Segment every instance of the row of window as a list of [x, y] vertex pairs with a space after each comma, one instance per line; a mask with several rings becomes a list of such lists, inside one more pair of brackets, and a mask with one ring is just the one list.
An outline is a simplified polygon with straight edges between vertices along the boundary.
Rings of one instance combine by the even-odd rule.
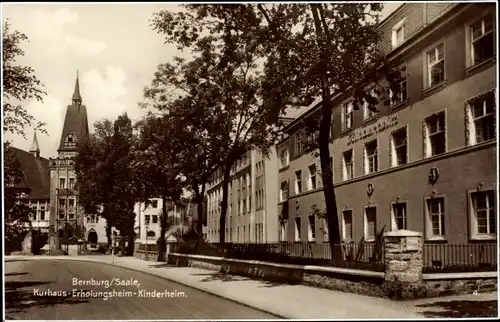
[[[68, 188], [69, 189], [73, 189], [75, 185], [75, 178], [69, 178], [68, 181], [65, 180], [67, 179], [65, 178], [59, 178], [59, 187], [60, 189], [64, 189]], [[66, 182], [68, 183], [67, 187], [66, 185]]]
[[44, 210], [40, 210], [35, 213], [37, 214], [34, 214], [30, 215], [30, 220], [33, 221], [35, 220], [40, 221], [49, 220], [46, 217], [46, 211]]
[[[226, 228], [225, 241], [228, 242], [250, 242], [251, 238], [251, 224], [247, 225], [244, 225], [236, 227], [236, 236], [235, 240], [232, 239], [233, 233], [232, 227]], [[263, 223], [255, 224], [255, 242], [263, 242], [264, 234]], [[208, 232], [208, 237], [210, 241], [218, 241], [220, 237], [220, 229], [213, 229]], [[215, 225], [212, 227], [216, 227]]]
[[[69, 211], [74, 211], [75, 209], [75, 205], [76, 203], [74, 198], [69, 198], [67, 199], [63, 198], [59, 198], [59, 211], [65, 211], [66, 209]], [[67, 200], [67, 204], [66, 202]]]
[[[495, 94], [492, 90], [469, 101], [466, 105], [466, 116], [467, 122], [466, 137], [466, 145], [472, 145], [491, 140], [496, 138], [495, 125], [496, 120], [495, 111]], [[441, 111], [424, 119], [423, 126], [424, 139], [423, 143], [424, 157], [426, 158], [442, 154], [447, 152], [446, 136], [446, 111]], [[390, 167], [397, 167], [408, 163], [408, 128], [405, 126], [391, 132], [389, 144], [390, 162]], [[375, 139], [363, 144], [363, 175], [365, 175], [379, 171], [379, 141]], [[308, 168], [306, 186], [304, 190], [302, 169], [295, 171], [295, 180], [294, 193], [299, 194], [303, 192], [316, 189], [318, 184], [316, 165], [312, 164]], [[342, 181], [355, 178], [354, 163], [354, 153], [352, 148], [342, 153], [341, 166]], [[281, 182], [280, 189], [280, 201], [287, 201], [289, 190], [287, 180]]]
[[145, 215], [145, 224], [147, 225], [151, 223], [151, 218], [153, 224], [157, 224], [158, 222], [158, 215]]
[[[471, 230], [471, 237], [476, 239], [487, 238], [494, 238], [496, 233], [497, 221], [495, 202], [495, 194], [494, 190], [487, 190], [485, 191], [477, 191], [469, 193]], [[425, 215], [425, 238], [429, 240], [445, 240], [447, 216], [447, 212], [445, 212], [446, 200], [444, 196], [426, 198], [424, 211]], [[408, 214], [406, 201], [391, 203], [391, 230], [408, 230], [407, 223]], [[377, 206], [364, 207], [364, 230], [363, 234], [365, 242], [375, 241], [377, 234]], [[343, 241], [349, 242], [354, 240], [353, 231], [353, 209], [345, 209], [342, 211], [341, 226], [341, 235]], [[307, 241], [315, 242], [316, 222], [316, 217], [312, 215], [308, 217], [308, 232]], [[298, 242], [302, 241], [302, 234], [301, 218], [297, 216], [294, 220], [294, 226], [295, 230], [294, 241]], [[287, 237], [287, 222], [285, 219], [281, 224], [280, 240], [286, 241]], [[327, 220], [323, 219], [323, 231], [327, 233]], [[327, 234], [325, 234], [324, 241], [328, 240]]]

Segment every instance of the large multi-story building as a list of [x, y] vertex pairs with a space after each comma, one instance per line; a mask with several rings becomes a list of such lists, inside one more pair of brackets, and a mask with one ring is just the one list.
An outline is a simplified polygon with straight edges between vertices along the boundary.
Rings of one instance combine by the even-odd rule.
[[[228, 208], [227, 212], [225, 238], [226, 242], [243, 243], [255, 243], [276, 242], [278, 237], [277, 214], [277, 197], [278, 187], [276, 181], [277, 166], [276, 153], [273, 147], [267, 157], [258, 151], [252, 150], [245, 153], [236, 161], [231, 170], [228, 191]], [[223, 180], [222, 169], [214, 172], [211, 182], [207, 187], [207, 240], [211, 242], [219, 242], [220, 230], [220, 216], [222, 197], [222, 184]]]
[[51, 245], [51, 249], [58, 248], [60, 245], [61, 240], [67, 241], [73, 238], [80, 237], [78, 234], [85, 234], [86, 229], [84, 220], [85, 216], [84, 211], [78, 202], [78, 192], [75, 188], [76, 178], [74, 158], [77, 154], [77, 144], [87, 139], [89, 131], [86, 106], [82, 104], [82, 98], [80, 94], [79, 80], [77, 75], [74, 92], [72, 98], [72, 104], [67, 107], [63, 129], [61, 134], [60, 143], [58, 150], [58, 157], [49, 160], [50, 172], [50, 224], [59, 239], [51, 239], [51, 242], [57, 240], [59, 245]]
[[[333, 141], [330, 147], [334, 173], [333, 178], [342, 242], [372, 242], [384, 231], [407, 229], [422, 232], [426, 240], [461, 244], [483, 240], [496, 241], [497, 216], [496, 207], [497, 193], [496, 106], [497, 102], [496, 29], [496, 11], [494, 3], [404, 3], [380, 24], [383, 36], [380, 44], [390, 61], [402, 70], [405, 78], [401, 83], [401, 93], [394, 95], [389, 91], [390, 103], [379, 102], [378, 113], [371, 112], [366, 105], [358, 110], [353, 108], [352, 99], [347, 92], [337, 95], [333, 102]], [[280, 164], [279, 176], [280, 192], [279, 212], [280, 241], [324, 242], [328, 239], [326, 231], [327, 221], [314, 215], [313, 206], [321, 210], [325, 208], [318, 160], [304, 150], [304, 132], [302, 119], [317, 116], [320, 106], [316, 104], [286, 128], [287, 136], [277, 147]]]

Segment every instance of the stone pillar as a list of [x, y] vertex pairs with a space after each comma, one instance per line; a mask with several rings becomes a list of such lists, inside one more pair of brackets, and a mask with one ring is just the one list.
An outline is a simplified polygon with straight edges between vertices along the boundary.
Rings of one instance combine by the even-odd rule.
[[33, 255], [32, 249], [33, 247], [33, 235], [31, 229], [26, 235], [23, 240], [22, 245], [22, 254], [31, 255]]
[[423, 262], [422, 258], [423, 246], [422, 233], [405, 230], [398, 230], [384, 233], [385, 279], [385, 287], [389, 297], [402, 299], [407, 298], [416, 298], [421, 296], [424, 291], [422, 272]]

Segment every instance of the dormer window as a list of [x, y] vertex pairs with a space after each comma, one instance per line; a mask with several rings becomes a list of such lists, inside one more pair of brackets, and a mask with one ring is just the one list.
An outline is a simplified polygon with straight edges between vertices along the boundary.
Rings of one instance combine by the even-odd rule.
[[71, 131], [67, 136], [65, 140], [65, 148], [75, 148], [76, 146], [76, 139], [73, 133]]

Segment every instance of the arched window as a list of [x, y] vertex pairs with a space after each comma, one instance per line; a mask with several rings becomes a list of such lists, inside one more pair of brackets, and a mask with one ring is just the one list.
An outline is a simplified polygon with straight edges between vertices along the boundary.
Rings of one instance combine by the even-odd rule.
[[147, 239], [154, 239], [155, 237], [155, 232], [153, 231], [148, 231], [147, 234]]

